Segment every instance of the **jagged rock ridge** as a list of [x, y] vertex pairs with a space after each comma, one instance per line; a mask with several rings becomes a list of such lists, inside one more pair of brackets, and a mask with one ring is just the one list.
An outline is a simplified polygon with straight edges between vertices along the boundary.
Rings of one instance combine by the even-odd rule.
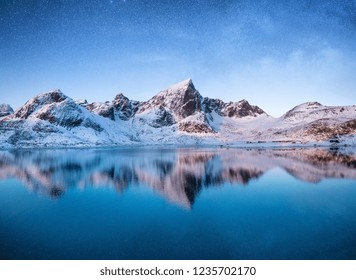
[[238, 102], [232, 102], [226, 103], [219, 99], [204, 98], [203, 102], [203, 106], [205, 111], [210, 113], [214, 111], [221, 116], [229, 117], [233, 117], [240, 118], [250, 116], [255, 117], [259, 115], [266, 114], [262, 109], [257, 106], [251, 106], [247, 100], [242, 100]]
[[255, 117], [266, 113], [257, 106], [252, 106], [245, 100], [234, 103], [233, 102], [225, 103], [223, 101], [216, 99], [203, 98], [196, 89], [191, 78], [160, 92], [148, 101], [140, 104], [137, 114], [142, 115], [151, 111], [155, 111], [156, 118], [149, 123], [156, 128], [158, 123], [161, 126], [169, 126], [178, 123], [178, 130], [190, 133], [216, 133], [210, 122], [214, 120], [210, 113], [215, 112], [221, 116], [241, 118], [249, 116]]
[[257, 106], [252, 106], [245, 100], [238, 102], [233, 102], [225, 103], [218, 99], [203, 98], [195, 87], [193, 83], [192, 79], [188, 79], [160, 92], [145, 102], [132, 101], [121, 93], [117, 95], [112, 102], [107, 101], [103, 103], [97, 102], [89, 103], [85, 100], [78, 100], [77, 103], [92, 112], [99, 115], [116, 121], [121, 120], [127, 121], [133, 119], [142, 124], [146, 124], [152, 127], [157, 128], [176, 125], [179, 131], [190, 133], [216, 133], [209, 121], [214, 120], [210, 113], [215, 112], [221, 116], [240, 118], [249, 116], [255, 117], [266, 113]]
[[140, 102], [130, 100], [125, 96], [121, 93], [116, 96], [112, 102], [107, 101], [103, 103], [101, 102], [94, 102], [89, 104], [86, 99], [81, 99], [76, 101], [77, 104], [82, 106], [92, 112], [96, 114], [112, 120], [128, 120], [133, 117], [137, 110]]
[[[108, 131], [108, 121], [96, 115], [91, 113], [84, 107], [78, 104], [59, 90], [55, 90], [36, 96], [27, 102], [12, 114], [5, 117], [0, 120], [0, 131], [3, 132], [0, 138], [0, 143], [5, 147], [34, 146], [57, 146], [66, 145], [105, 144], [115, 143], [120, 138], [120, 142], [126, 138], [123, 133], [118, 129], [114, 132]], [[81, 104], [85, 106], [85, 99]], [[117, 132], [121, 132], [121, 135], [117, 135]]]
[[239, 145], [269, 143], [276, 145], [287, 144], [294, 144], [321, 143], [332, 144], [339, 143], [351, 145], [356, 145], [356, 106], [324, 106], [316, 102], [308, 102], [295, 107], [280, 118], [274, 118], [270, 116], [257, 106], [252, 105], [246, 100], [226, 103], [222, 100], [203, 97], [195, 87], [190, 78], [156, 94], [149, 100], [144, 102], [134, 101], [120, 93], [112, 101], [88, 103], [84, 98], [75, 102], [59, 90], [44, 93], [33, 98], [15, 112], [7, 105], [2, 105], [0, 112], [4, 112], [0, 120], [0, 147], [41, 146], [77, 146], [110, 145], [140, 143], [151, 144], [206, 144], [239, 143]]

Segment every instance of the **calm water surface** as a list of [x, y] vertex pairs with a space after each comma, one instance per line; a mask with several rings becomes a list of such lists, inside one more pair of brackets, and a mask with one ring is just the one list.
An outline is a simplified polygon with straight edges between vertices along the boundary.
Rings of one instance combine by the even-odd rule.
[[356, 259], [356, 157], [354, 153], [316, 149], [270, 150], [216, 149], [166, 149], [138, 148], [134, 149], [87, 149], [0, 151], [0, 259]]

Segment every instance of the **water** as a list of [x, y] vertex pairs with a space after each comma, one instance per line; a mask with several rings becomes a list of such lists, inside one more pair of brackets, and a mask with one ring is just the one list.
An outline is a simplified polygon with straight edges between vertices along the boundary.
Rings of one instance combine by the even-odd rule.
[[356, 156], [352, 153], [312, 149], [276, 150], [212, 149], [170, 149], [139, 148], [135, 149], [85, 149], [0, 151], [0, 259], [356, 259]]

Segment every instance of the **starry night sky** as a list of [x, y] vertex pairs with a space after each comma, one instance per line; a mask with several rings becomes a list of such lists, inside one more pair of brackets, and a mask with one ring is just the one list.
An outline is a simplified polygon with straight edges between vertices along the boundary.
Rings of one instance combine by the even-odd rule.
[[279, 116], [294, 106], [307, 101], [318, 101], [326, 105], [356, 105], [356, 0], [303, 0], [297, 1], [205, 0], [151, 0], [89, 0], [85, 1], [55, 0], [48, 1], [42, 0], [0, 0], [0, 102], [8, 103], [16, 109], [36, 94], [58, 88], [74, 99], [87, 98], [89, 102], [112, 100], [119, 91], [130, 98], [143, 101], [172, 84], [191, 77], [202, 96], [217, 97], [225, 101], [246, 99], [275, 116]]

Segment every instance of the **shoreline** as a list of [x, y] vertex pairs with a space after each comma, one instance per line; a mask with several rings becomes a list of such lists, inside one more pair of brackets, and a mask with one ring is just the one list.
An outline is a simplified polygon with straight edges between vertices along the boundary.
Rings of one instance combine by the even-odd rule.
[[165, 144], [157, 143], [125, 143], [110, 145], [103, 144], [97, 145], [90, 144], [68, 145], [30, 145], [2, 147], [0, 144], [0, 151], [19, 150], [26, 150], [41, 149], [45, 150], [68, 149], [119, 149], [125, 149], [138, 148], [143, 149], [147, 148], [164, 149], [175, 148], [173, 149], [182, 148], [188, 148], [186, 149], [195, 148], [202, 149], [206, 148], [213, 149], [227, 149], [231, 148], [236, 149], [301, 149], [324, 148], [332, 150], [347, 149], [349, 148], [356, 149], [356, 144], [338, 143], [338, 144], [326, 142], [292, 143], [295, 141], [274, 141], [270, 142], [266, 141], [259, 141], [255, 142], [247, 141], [242, 142], [220, 143], [213, 144], [205, 143], [188, 144], [174, 143], [163, 143]]

